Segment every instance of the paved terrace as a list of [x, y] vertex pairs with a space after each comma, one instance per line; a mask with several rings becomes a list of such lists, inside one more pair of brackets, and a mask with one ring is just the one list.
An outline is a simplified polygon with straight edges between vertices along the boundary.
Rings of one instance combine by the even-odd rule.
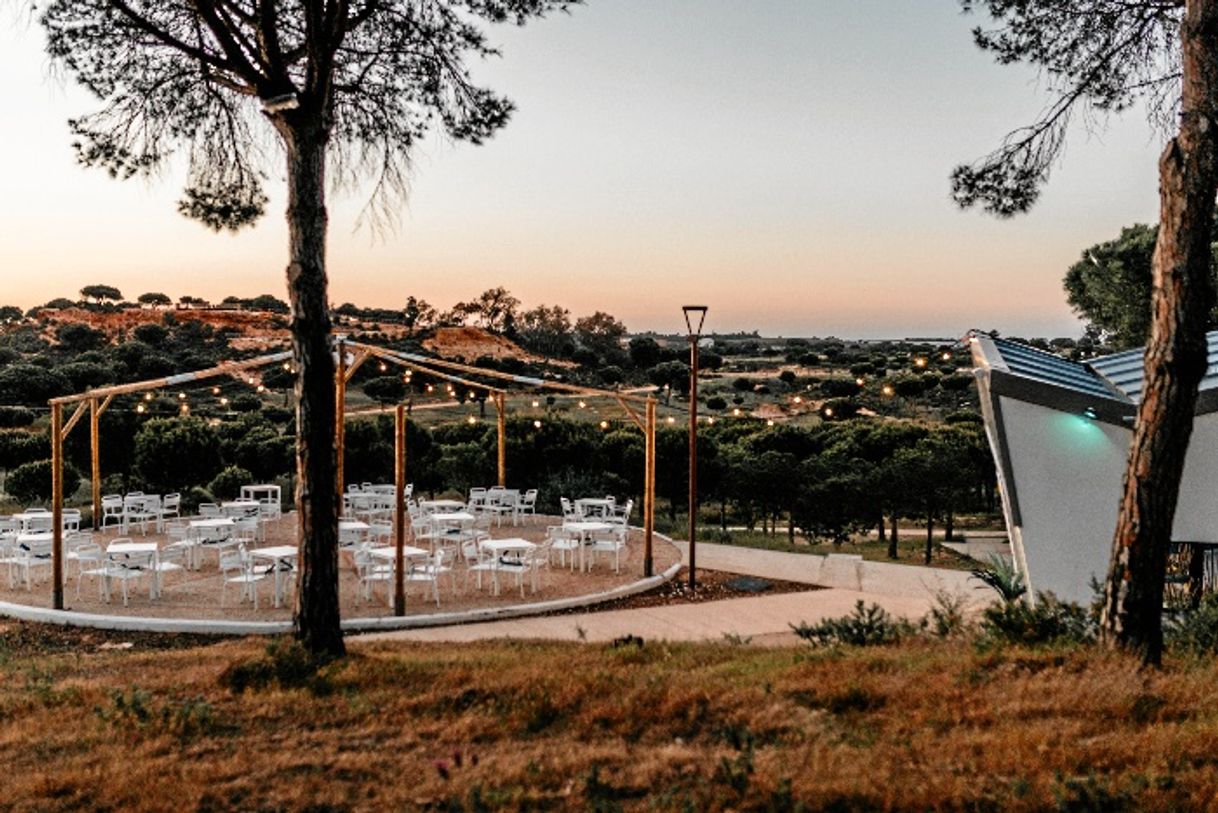
[[[735, 635], [758, 644], [780, 645], [797, 641], [789, 625], [847, 615], [859, 600], [877, 604], [896, 616], [917, 619], [930, 609], [940, 591], [963, 597], [975, 608], [989, 599], [989, 591], [966, 572], [864, 561], [854, 556], [801, 554], [701, 543], [696, 551], [700, 568], [823, 586], [828, 589], [709, 602], [553, 616], [371, 634], [357, 638], [356, 642], [393, 641], [468, 641], [497, 638], [606, 641], [629, 635], [674, 641], [721, 640]], [[678, 541], [684, 558], [688, 543]]]

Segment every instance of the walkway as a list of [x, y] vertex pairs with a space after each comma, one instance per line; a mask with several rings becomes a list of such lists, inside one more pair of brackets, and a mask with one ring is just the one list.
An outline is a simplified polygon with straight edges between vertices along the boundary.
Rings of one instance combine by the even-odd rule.
[[[698, 547], [698, 567], [756, 576], [830, 586], [823, 590], [740, 598], [720, 601], [510, 620], [457, 626], [398, 631], [361, 636], [352, 641], [470, 641], [496, 638], [607, 641], [629, 635], [674, 641], [720, 640], [737, 636], [757, 643], [778, 644], [796, 641], [789, 625], [848, 615], [859, 601], [877, 604], [895, 615], [916, 620], [933, 606], [937, 590], [978, 602], [987, 598], [967, 573], [866, 561], [850, 556], [817, 556], [702, 543]], [[687, 545], [676, 541], [684, 556]]]

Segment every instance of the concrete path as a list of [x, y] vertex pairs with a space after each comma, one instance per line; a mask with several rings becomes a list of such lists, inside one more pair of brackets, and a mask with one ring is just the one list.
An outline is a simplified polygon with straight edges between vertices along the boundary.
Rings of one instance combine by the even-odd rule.
[[[796, 641], [789, 625], [848, 615], [859, 601], [878, 604], [894, 615], [917, 620], [932, 607], [939, 590], [978, 604], [988, 598], [968, 573], [865, 561], [853, 556], [819, 556], [704, 543], [698, 545], [697, 560], [699, 568], [819, 585], [831, 585], [825, 590], [739, 598], [710, 602], [521, 619], [371, 634], [352, 639], [356, 643], [363, 641], [468, 641], [498, 638], [605, 641], [629, 635], [674, 641], [720, 640], [729, 635], [752, 639], [756, 643], [780, 643]], [[685, 542], [675, 542], [686, 556]]]
[[497, 638], [512, 639], [536, 639], [602, 642], [629, 635], [639, 636], [646, 640], [690, 641], [721, 640], [728, 636], [750, 638], [759, 643], [775, 643], [785, 640], [796, 641], [789, 625], [848, 615], [860, 599], [867, 603], [876, 603], [895, 615], [916, 619], [929, 610], [930, 600], [867, 594], [847, 590], [826, 589], [807, 592], [741, 598], [696, 604], [688, 604], [510, 620], [486, 623], [369, 634], [350, 639], [352, 643], [372, 641], [443, 641], [462, 642]]

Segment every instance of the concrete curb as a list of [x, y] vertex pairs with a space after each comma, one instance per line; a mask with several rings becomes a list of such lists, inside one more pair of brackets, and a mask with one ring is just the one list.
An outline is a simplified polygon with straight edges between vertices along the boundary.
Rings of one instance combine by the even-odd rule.
[[[412, 629], [511, 619], [588, 606], [631, 596], [658, 586], [674, 578], [683, 565], [678, 561], [660, 574], [598, 593], [548, 601], [466, 611], [412, 616], [357, 617], [342, 621], [341, 626], [348, 634], [369, 631]], [[274, 635], [291, 632], [291, 621], [255, 622], [106, 615], [36, 607], [0, 601], [0, 616], [33, 622], [111, 630], [212, 635]]]

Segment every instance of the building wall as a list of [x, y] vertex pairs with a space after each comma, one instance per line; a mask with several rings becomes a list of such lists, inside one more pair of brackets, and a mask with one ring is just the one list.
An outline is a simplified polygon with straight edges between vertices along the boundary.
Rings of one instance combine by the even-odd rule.
[[[1033, 591], [1051, 591], [1061, 598], [1086, 604], [1092, 599], [1091, 578], [1104, 579], [1121, 495], [1121, 487], [1132, 431], [1067, 413], [1003, 397], [1000, 402], [1022, 522], [1017, 534], [1022, 543], [1029, 585]], [[1218, 541], [1218, 413], [1197, 418], [1185, 469], [1173, 538], [1190, 541]]]

